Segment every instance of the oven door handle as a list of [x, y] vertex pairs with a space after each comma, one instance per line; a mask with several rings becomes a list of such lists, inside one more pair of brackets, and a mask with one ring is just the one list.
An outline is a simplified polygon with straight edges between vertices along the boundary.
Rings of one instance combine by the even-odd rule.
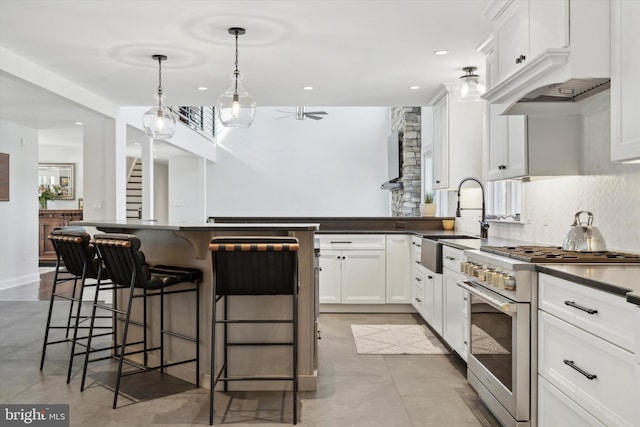
[[473, 286], [473, 283], [468, 281], [456, 281], [457, 285], [486, 302], [493, 307], [505, 313], [517, 313], [517, 304], [516, 304], [509, 300], [483, 292], [477, 289], [477, 287]]

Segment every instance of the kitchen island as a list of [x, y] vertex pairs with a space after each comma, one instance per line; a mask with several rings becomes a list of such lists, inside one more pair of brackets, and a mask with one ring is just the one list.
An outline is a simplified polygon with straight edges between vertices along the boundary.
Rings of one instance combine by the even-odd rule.
[[[203, 271], [200, 298], [200, 366], [203, 386], [208, 388], [210, 383], [209, 373], [212, 301], [212, 265], [208, 245], [214, 236], [288, 236], [297, 238], [300, 244], [299, 253], [298, 357], [299, 383], [300, 390], [317, 390], [317, 350], [316, 283], [314, 279], [314, 235], [319, 225], [311, 223], [282, 223], [274, 224], [254, 223], [232, 224], [171, 224], [154, 221], [133, 220], [121, 221], [98, 220], [92, 221], [75, 221], [71, 225], [94, 227], [100, 232], [136, 234], [140, 239], [148, 264], [164, 264], [195, 267]], [[230, 354], [233, 372], [249, 375], [262, 374], [277, 374], [290, 371], [291, 363], [290, 351], [278, 346], [246, 347]], [[291, 317], [291, 305], [287, 296], [236, 296], [230, 299], [229, 310], [231, 316], [240, 317], [245, 313], [251, 313], [249, 317], [279, 318]], [[192, 312], [194, 306], [193, 295], [177, 294], [169, 297], [165, 309], [168, 314], [165, 318], [168, 328], [192, 335], [195, 328]], [[288, 385], [277, 381], [229, 382], [229, 390], [280, 390]], [[230, 328], [230, 340], [260, 341], [267, 334], [262, 327], [245, 328]], [[179, 341], [167, 340], [165, 354], [168, 361], [181, 360], [189, 357], [194, 350]], [[195, 366], [183, 365], [169, 368], [167, 373], [193, 383]], [[153, 324], [159, 321], [159, 301], [150, 301], [149, 321]], [[269, 332], [269, 339], [277, 340], [290, 334], [290, 328], [283, 326], [273, 332]], [[130, 334], [131, 341], [137, 341], [143, 332], [133, 328]], [[157, 345], [159, 338], [156, 333], [151, 339], [151, 345]], [[151, 366], [158, 364], [151, 358]], [[143, 311], [134, 309], [139, 316]], [[222, 346], [217, 344], [216, 349], [222, 350]]]

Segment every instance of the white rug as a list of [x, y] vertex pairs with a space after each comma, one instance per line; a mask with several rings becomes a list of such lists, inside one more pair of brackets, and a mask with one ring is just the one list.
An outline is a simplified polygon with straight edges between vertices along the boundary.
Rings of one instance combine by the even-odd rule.
[[351, 325], [357, 352], [359, 354], [449, 354], [445, 347], [433, 334], [425, 325]]

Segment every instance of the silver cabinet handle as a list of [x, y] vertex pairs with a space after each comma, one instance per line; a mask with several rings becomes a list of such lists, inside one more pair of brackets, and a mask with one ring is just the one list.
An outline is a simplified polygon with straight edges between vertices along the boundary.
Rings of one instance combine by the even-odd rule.
[[564, 301], [564, 304], [568, 306], [572, 307], [585, 312], [589, 314], [597, 314], [599, 310], [587, 308], [579, 305], [572, 301], [568, 301]]
[[457, 260], [456, 259], [455, 257], [446, 256], [445, 258], [448, 260], [453, 261]]
[[434, 279], [433, 278], [433, 276], [429, 275], [426, 277], [430, 280]]
[[420, 264], [420, 262], [416, 260], [414, 261], [416, 264]]
[[350, 244], [353, 242], [351, 241], [330, 241], [331, 244]]
[[417, 302], [421, 302], [421, 299], [416, 297], [415, 299]]
[[593, 374], [591, 374], [576, 366], [574, 362], [570, 360], [564, 359], [563, 362], [567, 365], [581, 374], [590, 380], [593, 380], [597, 378], [597, 375]]

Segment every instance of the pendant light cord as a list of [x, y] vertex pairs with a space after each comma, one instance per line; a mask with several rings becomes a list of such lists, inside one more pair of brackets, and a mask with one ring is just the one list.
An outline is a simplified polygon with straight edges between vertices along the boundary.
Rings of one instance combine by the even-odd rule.
[[162, 65], [161, 67], [162, 61], [162, 57], [158, 57], [159, 67], [159, 73], [158, 92], [157, 90], [158, 96], [158, 107], [160, 111], [162, 102], [161, 98], [163, 93], [162, 86]]
[[235, 34], [235, 69], [234, 73], [235, 79], [235, 83], [234, 94], [237, 95], [238, 80], [239, 74], [238, 66], [239, 64], [238, 55], [239, 57], [238, 42], [239, 33], [236, 29]]

